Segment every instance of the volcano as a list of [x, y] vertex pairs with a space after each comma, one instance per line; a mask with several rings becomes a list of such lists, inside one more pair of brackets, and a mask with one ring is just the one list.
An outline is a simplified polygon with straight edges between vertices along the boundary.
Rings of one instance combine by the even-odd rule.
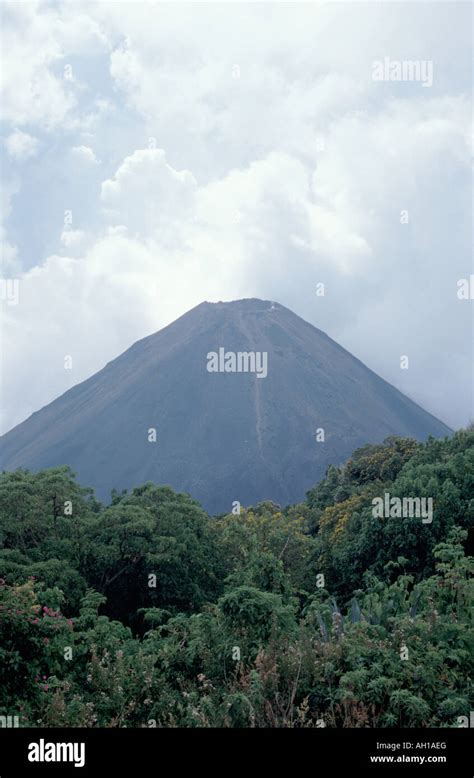
[[329, 464], [342, 464], [358, 446], [380, 442], [390, 434], [420, 439], [450, 435], [450, 429], [364, 365], [324, 333], [279, 304], [254, 298], [229, 302], [201, 303], [162, 330], [141, 340], [88, 379], [69, 390], [0, 438], [1, 466], [5, 471], [23, 467], [34, 470], [67, 464], [77, 473], [80, 483], [94, 487], [98, 497], [108, 501], [112, 489], [129, 489], [148, 480], [190, 493], [211, 513], [229, 512], [235, 500], [246, 506], [268, 498], [283, 505], [303, 499], [306, 491], [323, 477]]

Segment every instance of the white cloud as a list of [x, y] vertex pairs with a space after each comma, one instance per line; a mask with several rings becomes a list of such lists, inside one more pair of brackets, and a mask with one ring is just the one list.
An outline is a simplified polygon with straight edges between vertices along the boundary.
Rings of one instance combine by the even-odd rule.
[[12, 158], [20, 161], [27, 159], [36, 155], [38, 147], [38, 140], [34, 137], [20, 130], [16, 130], [5, 138], [5, 145], [8, 153]]
[[5, 226], [11, 213], [13, 197], [17, 194], [20, 188], [20, 182], [17, 176], [8, 180], [4, 178], [0, 192], [0, 276], [3, 278], [16, 278], [19, 274], [21, 265], [19, 260], [17, 247], [9, 241], [6, 226]]
[[61, 242], [68, 248], [72, 248], [76, 246], [82, 242], [84, 237], [84, 232], [80, 230], [66, 229], [62, 231], [60, 238]]
[[[157, 329], [201, 301], [256, 296], [279, 300], [332, 335], [379, 372], [453, 425], [467, 421], [470, 379], [469, 310], [449, 294], [459, 278], [469, 275], [469, 90], [462, 77], [467, 26], [437, 4], [271, 4], [196, 5], [192, 4], [102, 3], [84, 6], [62, 3], [14, 8], [6, 37], [4, 115], [14, 126], [49, 130], [54, 154], [60, 154], [63, 136], [66, 166], [72, 154], [84, 165], [71, 182], [55, 174], [47, 184], [51, 213], [72, 207], [83, 230], [65, 230], [58, 238], [56, 218], [34, 225], [34, 201], [29, 206], [29, 228], [44, 229], [48, 254], [21, 277], [21, 304], [8, 307], [4, 328], [5, 426], [10, 426], [63, 391], [69, 378], [63, 367], [64, 354], [74, 355], [74, 382], [84, 379], [138, 338]], [[385, 56], [434, 59], [434, 88], [422, 89], [372, 82], [372, 62]], [[398, 356], [410, 349], [411, 369], [400, 374]], [[15, 241], [5, 234], [10, 267], [16, 263]], [[316, 298], [313, 289], [320, 280], [326, 284], [325, 298]], [[13, 212], [7, 223], [21, 229], [21, 213]], [[63, 79], [64, 65], [72, 62], [73, 79]], [[400, 210], [407, 209], [410, 223], [401, 225]], [[78, 202], [68, 206], [72, 186]], [[103, 58], [87, 69], [91, 56]], [[86, 110], [80, 102], [90, 96]]]
[[0, 94], [3, 120], [19, 125], [32, 124], [51, 130], [70, 121], [72, 112], [77, 108], [76, 89], [78, 85], [69, 59], [79, 55], [85, 56], [93, 51], [107, 49], [108, 43], [97, 22], [74, 3], [66, 3], [57, 7], [45, 2], [32, 1], [23, 3], [4, 3], [2, 18], [2, 66], [0, 70]]
[[176, 233], [176, 223], [184, 218], [192, 208], [196, 183], [193, 175], [188, 170], [176, 171], [166, 161], [164, 149], [138, 149], [123, 161], [112, 179], [104, 181], [101, 188], [101, 199], [111, 219], [118, 215], [120, 223], [126, 225], [131, 233], [143, 236], [160, 231], [162, 241], [166, 233], [171, 243], [179, 242], [179, 237]]
[[[426, 314], [432, 304], [433, 282], [425, 283], [442, 258], [435, 259], [437, 234], [413, 267], [413, 253], [433, 216], [444, 211], [444, 191], [432, 188], [438, 172], [431, 172], [433, 160], [443, 156], [448, 166], [467, 162], [459, 143], [467, 117], [467, 106], [457, 99], [448, 104], [430, 103], [420, 112], [400, 101], [374, 117], [360, 115], [332, 127], [317, 168], [313, 171], [292, 155], [277, 152], [200, 187], [190, 172], [174, 170], [162, 149], [139, 149], [122, 161], [113, 176], [102, 183], [101, 197], [110, 226], [79, 259], [55, 256], [23, 278], [21, 306], [8, 312], [11, 325], [4, 330], [13, 343], [23, 331], [36, 330], [35, 349], [41, 348], [49, 380], [32, 388], [38, 407], [64, 390], [65, 376], [57, 367], [62, 352], [78, 355], [75, 379], [80, 381], [139, 337], [157, 329], [202, 300], [232, 299], [254, 295], [280, 300], [328, 331], [371, 365], [416, 396], [422, 384], [427, 406], [434, 410], [448, 379], [439, 374], [437, 332], [446, 327], [442, 320], [432, 320], [426, 337], [411, 338], [421, 308]], [[416, 371], [400, 376], [398, 355], [406, 352], [408, 341], [413, 365], [432, 363], [431, 379]], [[404, 238], [399, 218], [400, 207], [407, 207], [412, 219], [411, 238], [403, 252], [393, 250]], [[442, 294], [444, 284], [454, 283], [462, 267], [460, 262], [446, 271], [437, 270], [437, 293]], [[326, 280], [329, 308], [316, 310], [312, 286]], [[70, 248], [79, 246], [84, 234], [72, 230], [63, 232], [62, 241]], [[11, 349], [7, 358], [8, 374], [20, 373], [18, 351]], [[409, 182], [393, 149], [397, 138], [400, 157], [411, 160]], [[61, 328], [63, 334], [53, 350], [39, 347]], [[102, 343], [89, 354], [91, 322]], [[423, 180], [425, 195], [420, 201], [414, 182]], [[7, 398], [7, 407], [15, 408], [15, 394]], [[400, 320], [400, 301], [409, 306]], [[434, 120], [440, 114], [452, 117], [447, 122]], [[64, 328], [66, 299], [69, 325]], [[46, 319], [39, 314], [43, 307], [49, 311]], [[383, 189], [378, 172], [383, 168]], [[387, 342], [391, 350], [387, 363]]]
[[86, 164], [95, 165], [100, 163], [96, 156], [92, 148], [84, 145], [79, 145], [81, 146], [76, 146], [71, 149], [73, 155]]

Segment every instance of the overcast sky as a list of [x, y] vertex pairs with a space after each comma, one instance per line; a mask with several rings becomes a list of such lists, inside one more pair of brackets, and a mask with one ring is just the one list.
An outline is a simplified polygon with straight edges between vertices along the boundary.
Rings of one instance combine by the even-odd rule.
[[[473, 273], [471, 254], [471, 5], [451, 3], [172, 3], [2, 2], [2, 298], [2, 431], [6, 431], [73, 385], [91, 375], [135, 341], [155, 331], [200, 302], [255, 297], [276, 300], [319, 327], [391, 383], [454, 428], [473, 419], [473, 300], [458, 299], [458, 282]], [[418, 62], [426, 77], [410, 81], [374, 80], [374, 62]], [[9, 298], [8, 280], [18, 280], [18, 301]], [[401, 356], [408, 356], [408, 369], [401, 369]], [[72, 370], [65, 369], [65, 357], [72, 357]], [[315, 293], [324, 282], [324, 297]]]

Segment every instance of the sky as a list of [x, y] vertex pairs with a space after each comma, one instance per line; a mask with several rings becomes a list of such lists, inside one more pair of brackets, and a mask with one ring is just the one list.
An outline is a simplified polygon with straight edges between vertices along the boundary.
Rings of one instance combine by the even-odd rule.
[[0, 432], [7, 431], [78, 382], [83, 381], [139, 339], [161, 328], [201, 302], [257, 297], [282, 303], [329, 335], [384, 378], [454, 429], [473, 421], [473, 298], [465, 289], [472, 273], [472, 148], [471, 3], [437, 2], [191, 3], [187, 2], [1, 2], [0, 112], [1, 116], [1, 399]]

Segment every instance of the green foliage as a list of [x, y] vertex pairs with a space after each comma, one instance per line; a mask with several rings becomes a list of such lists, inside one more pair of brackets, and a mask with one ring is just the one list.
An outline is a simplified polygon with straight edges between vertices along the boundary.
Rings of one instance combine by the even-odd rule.
[[[424, 444], [390, 437], [383, 445], [361, 447], [343, 467], [330, 467], [326, 478], [309, 492], [305, 503], [283, 509], [268, 501], [235, 514], [211, 519], [191, 497], [148, 483], [128, 493], [113, 493], [110, 506], [102, 506], [87, 489], [80, 488], [69, 468], [56, 468], [35, 474], [21, 470], [0, 475], [0, 714], [20, 715], [22, 725], [133, 727], [296, 727], [335, 726], [358, 727], [452, 727], [473, 708], [472, 659], [474, 655], [473, 590], [474, 432], [471, 427], [443, 441], [431, 440]], [[430, 495], [434, 500], [433, 522], [425, 525], [417, 518], [373, 518], [372, 499], [387, 492], [396, 497]]]

